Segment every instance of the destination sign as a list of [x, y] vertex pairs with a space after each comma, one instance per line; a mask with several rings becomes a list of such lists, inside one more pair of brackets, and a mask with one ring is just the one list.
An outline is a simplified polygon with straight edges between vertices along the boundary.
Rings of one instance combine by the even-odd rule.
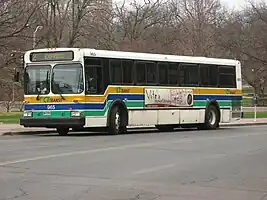
[[33, 62], [52, 61], [69, 61], [74, 59], [74, 52], [72, 51], [64, 51], [60, 52], [34, 52], [30, 54], [30, 60]]

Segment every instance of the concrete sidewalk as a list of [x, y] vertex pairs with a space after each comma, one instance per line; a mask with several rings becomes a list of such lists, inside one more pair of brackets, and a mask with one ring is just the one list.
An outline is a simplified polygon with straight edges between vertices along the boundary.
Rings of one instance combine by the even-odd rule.
[[52, 129], [40, 128], [25, 128], [22, 126], [18, 124], [0, 124], [0, 136], [3, 135], [10, 135], [18, 133], [26, 133], [43, 132], [47, 132], [56, 131]]
[[[48, 133], [55, 132], [55, 129], [39, 128], [23, 128], [25, 127], [18, 125], [20, 124], [0, 124], [0, 135], [10, 135], [18, 133], [24, 134], [44, 133]], [[266, 125], [267, 125], [267, 118], [258, 118], [255, 122], [254, 119], [243, 119], [229, 123], [221, 123], [220, 126], [223, 127], [245, 126]]]
[[228, 127], [235, 126], [247, 126], [262, 125], [267, 125], [267, 118], [260, 118], [256, 119], [256, 121], [253, 120], [255, 119], [243, 119], [245, 118], [238, 120], [237, 121], [233, 121], [229, 123], [221, 123], [220, 126], [225, 127], [230, 126]]

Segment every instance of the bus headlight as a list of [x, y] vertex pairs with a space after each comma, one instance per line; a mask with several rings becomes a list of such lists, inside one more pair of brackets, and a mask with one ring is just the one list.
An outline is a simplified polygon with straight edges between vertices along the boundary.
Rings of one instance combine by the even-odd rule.
[[81, 116], [81, 112], [77, 111], [72, 111], [71, 113], [71, 117], [80, 117]]
[[32, 117], [32, 112], [30, 111], [25, 111], [23, 115], [25, 117]]

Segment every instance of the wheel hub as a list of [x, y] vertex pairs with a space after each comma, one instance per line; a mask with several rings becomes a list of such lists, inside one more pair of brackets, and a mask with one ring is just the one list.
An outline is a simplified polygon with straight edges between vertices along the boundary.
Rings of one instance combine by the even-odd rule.
[[115, 126], [117, 130], [119, 129], [120, 125], [120, 116], [118, 112], [115, 114]]
[[213, 125], [216, 123], [216, 114], [214, 110], [211, 110], [209, 113], [209, 122], [212, 126]]

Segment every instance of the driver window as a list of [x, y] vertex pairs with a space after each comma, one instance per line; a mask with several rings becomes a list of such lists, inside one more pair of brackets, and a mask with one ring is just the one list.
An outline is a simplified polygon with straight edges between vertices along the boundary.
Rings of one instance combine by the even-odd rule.
[[85, 60], [85, 81], [86, 85], [85, 86], [87, 95], [88, 94], [102, 94], [103, 92], [103, 74], [102, 70], [101, 61], [100, 59], [95, 59], [91, 58]]
[[96, 94], [98, 89], [97, 86], [97, 78], [96, 67], [87, 67], [85, 68], [86, 88], [86, 92], [89, 94]]

